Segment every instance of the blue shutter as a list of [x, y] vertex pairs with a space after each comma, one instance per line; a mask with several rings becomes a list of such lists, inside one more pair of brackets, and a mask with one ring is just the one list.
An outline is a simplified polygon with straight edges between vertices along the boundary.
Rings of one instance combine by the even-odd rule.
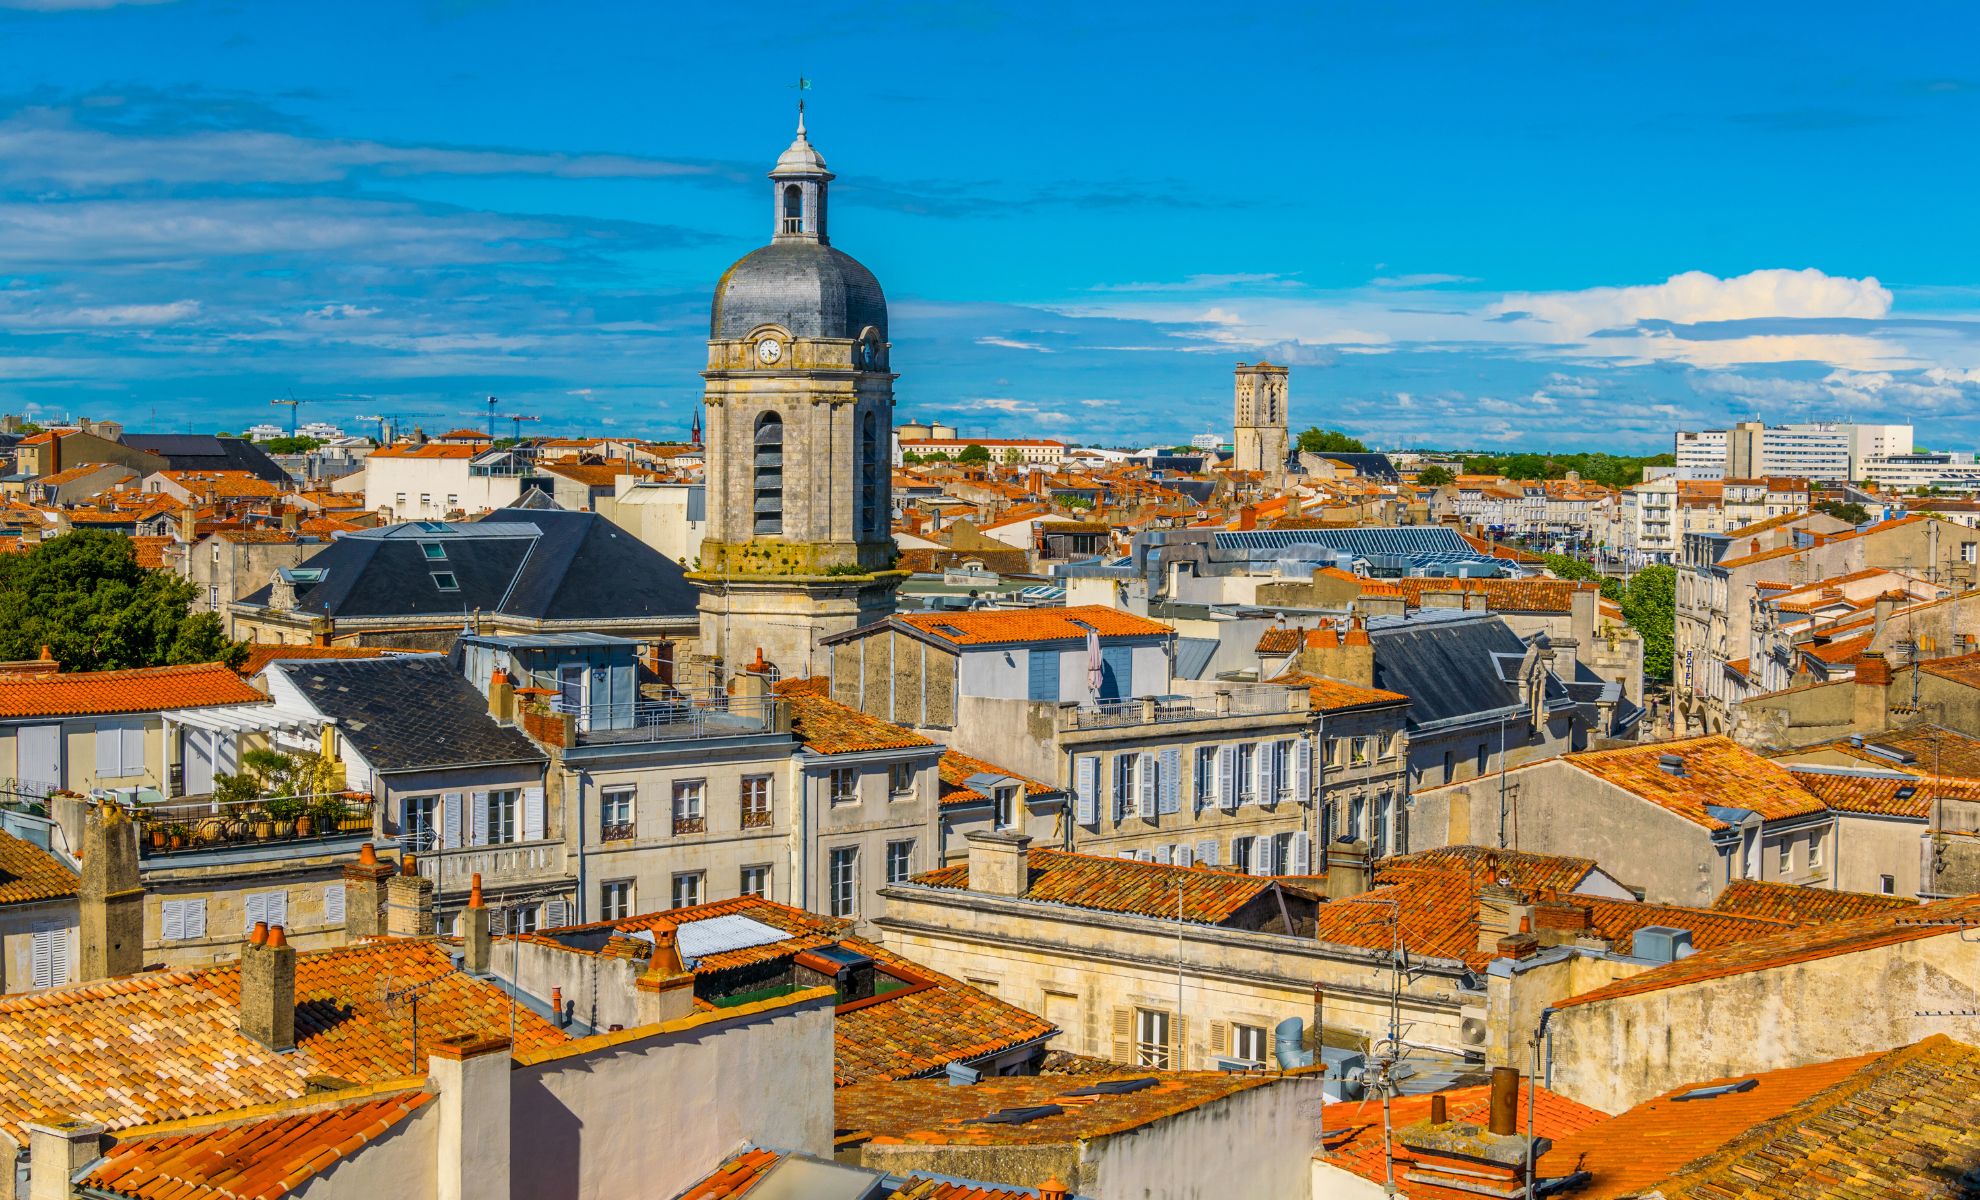
[[1116, 700], [1132, 696], [1131, 679], [1132, 648], [1123, 646], [1102, 647], [1102, 673], [1100, 698], [1104, 700]]
[[1098, 796], [1099, 788], [1099, 758], [1095, 756], [1080, 756], [1075, 763], [1076, 797], [1076, 821], [1081, 825], [1096, 826], [1099, 822]]
[[1028, 652], [1027, 673], [1027, 700], [1056, 703], [1059, 699], [1060, 667], [1059, 651], [1034, 649]]
[[1159, 812], [1163, 814], [1177, 814], [1180, 810], [1180, 767], [1181, 753], [1179, 748], [1171, 747], [1160, 751], [1161, 763], [1159, 777], [1161, 784], [1159, 800]]

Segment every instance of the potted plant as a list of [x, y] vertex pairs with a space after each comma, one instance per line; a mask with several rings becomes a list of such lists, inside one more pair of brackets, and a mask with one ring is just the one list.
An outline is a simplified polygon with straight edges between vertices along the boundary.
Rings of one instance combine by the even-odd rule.
[[263, 804], [263, 811], [274, 824], [274, 836], [286, 838], [296, 833], [297, 821], [307, 812], [308, 800], [293, 795], [267, 798]]
[[165, 827], [154, 822], [149, 825], [149, 842], [152, 849], [157, 850], [164, 849], [168, 841]]
[[175, 822], [167, 828], [167, 839], [170, 850], [177, 851], [184, 848], [190, 833], [189, 827], [184, 822]]
[[334, 834], [342, 831], [342, 823], [348, 812], [348, 808], [343, 799], [335, 795], [326, 795], [318, 800], [314, 806], [313, 814], [317, 830], [324, 834]]

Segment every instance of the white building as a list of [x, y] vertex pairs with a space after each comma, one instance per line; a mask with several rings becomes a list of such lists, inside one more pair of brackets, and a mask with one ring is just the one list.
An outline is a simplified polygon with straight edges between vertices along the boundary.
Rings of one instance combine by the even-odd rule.
[[1064, 462], [1068, 448], [1066, 443], [1052, 439], [934, 438], [913, 439], [904, 435], [900, 438], [903, 452], [919, 454], [941, 453], [953, 458], [972, 445], [981, 446], [990, 453], [993, 462], [1003, 462], [1009, 453], [1014, 451], [1020, 461], [1057, 467]]
[[362, 480], [366, 507], [392, 521], [447, 519], [449, 513], [472, 515], [511, 505], [521, 496], [525, 472], [510, 454], [463, 445], [430, 442], [422, 444], [402, 444], [377, 449], [366, 457]]
[[1861, 481], [1870, 460], [1911, 454], [1914, 428], [1907, 424], [1808, 423], [1767, 426], [1757, 421], [1740, 422], [1729, 430], [1679, 431], [1673, 447], [1680, 472], [1693, 479], [1750, 478], [1769, 476], [1797, 476], [1820, 482]]

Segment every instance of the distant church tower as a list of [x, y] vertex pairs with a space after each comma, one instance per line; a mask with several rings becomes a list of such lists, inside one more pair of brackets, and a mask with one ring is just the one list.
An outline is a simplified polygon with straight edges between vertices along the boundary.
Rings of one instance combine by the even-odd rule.
[[894, 610], [894, 591], [906, 573], [890, 569], [896, 553], [891, 533], [890, 446], [893, 412], [886, 304], [879, 283], [865, 267], [828, 243], [826, 194], [833, 175], [807, 138], [801, 108], [796, 137], [772, 169], [773, 240], [732, 265], [716, 285], [705, 377], [707, 533], [692, 581], [700, 588], [700, 646], [726, 679], [755, 658], [757, 650], [787, 678], [824, 673], [827, 660], [816, 639], [882, 618]]
[[1238, 363], [1235, 376], [1234, 468], [1243, 471], [1263, 471], [1275, 482], [1283, 476], [1290, 445], [1287, 405], [1288, 399], [1289, 368], [1262, 361], [1254, 364]]

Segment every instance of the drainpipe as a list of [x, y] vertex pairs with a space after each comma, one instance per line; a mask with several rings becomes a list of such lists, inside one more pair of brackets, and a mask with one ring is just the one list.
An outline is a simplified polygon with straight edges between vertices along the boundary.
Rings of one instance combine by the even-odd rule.
[[589, 778], [588, 772], [580, 771], [576, 773], [576, 809], [575, 826], [578, 842], [576, 896], [572, 924], [587, 924], [586, 912], [588, 891], [586, 885], [586, 860], [591, 848], [585, 817], [585, 793]]
[[795, 882], [797, 891], [793, 898], [794, 907], [808, 910], [809, 892], [809, 825], [810, 777], [800, 756], [797, 793], [799, 856], [798, 878]]
[[1543, 1041], [1545, 1046], [1544, 1059], [1544, 1086], [1552, 1088], [1552, 1067], [1553, 1063], [1551, 1033], [1549, 1027], [1549, 1020], [1556, 1009], [1550, 1006], [1542, 1010], [1535, 1036], [1537, 1044]]

